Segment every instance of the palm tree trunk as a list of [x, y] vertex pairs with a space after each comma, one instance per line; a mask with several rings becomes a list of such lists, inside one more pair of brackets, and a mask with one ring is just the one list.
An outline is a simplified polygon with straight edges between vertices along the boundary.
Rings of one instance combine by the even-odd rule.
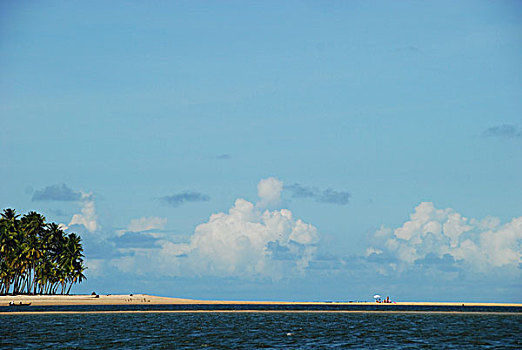
[[13, 294], [15, 295], [19, 293], [19, 287], [18, 289], [19, 285], [20, 277], [16, 275], [15, 274], [13, 289]]
[[37, 278], [36, 270], [35, 266], [33, 266], [33, 295], [36, 295], [37, 289], [37, 284], [36, 280]]
[[[24, 282], [24, 287], [26, 287], [26, 293], [29, 294], [31, 293], [31, 289], [32, 285], [31, 286], [32, 274], [32, 270], [30, 267], [27, 271], [27, 275]], [[24, 289], [23, 287], [22, 289]]]
[[22, 282], [20, 287], [19, 289], [22, 294], [24, 293], [24, 289], [25, 289], [27, 283], [27, 279], [25, 278], [24, 278], [20, 281]]
[[65, 294], [69, 295], [71, 289], [73, 284], [73, 283], [72, 281], [69, 285], [68, 290], [67, 288], [67, 293]]

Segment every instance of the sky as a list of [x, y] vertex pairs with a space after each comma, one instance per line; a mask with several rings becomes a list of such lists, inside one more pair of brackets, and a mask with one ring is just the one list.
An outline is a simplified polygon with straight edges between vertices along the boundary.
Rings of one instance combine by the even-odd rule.
[[522, 285], [522, 3], [517, 1], [301, 1], [78, 1], [0, 2], [0, 209], [13, 208], [22, 214], [34, 210], [83, 238], [87, 280], [73, 288], [72, 293], [145, 293], [184, 298], [254, 300], [371, 300], [374, 294], [388, 295], [396, 301], [520, 301]]

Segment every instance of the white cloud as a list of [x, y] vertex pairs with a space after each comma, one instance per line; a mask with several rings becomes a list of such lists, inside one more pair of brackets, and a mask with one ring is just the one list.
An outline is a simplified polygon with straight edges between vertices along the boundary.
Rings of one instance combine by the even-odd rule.
[[163, 229], [167, 222], [167, 218], [153, 217], [144, 217], [136, 219], [132, 219], [128, 227], [128, 231], [137, 232], [156, 229]]
[[[139, 232], [153, 230], [163, 230], [167, 222], [167, 218], [155, 217], [140, 217], [142, 218], [132, 219], [126, 229], [116, 231], [117, 236], [122, 236], [126, 232]], [[158, 236], [157, 234], [152, 236]]]
[[[291, 212], [285, 209], [261, 212], [254, 204], [243, 199], [237, 199], [233, 207], [226, 213], [213, 214], [208, 221], [196, 227], [195, 232], [190, 241], [190, 250], [189, 255], [191, 262], [200, 273], [210, 273], [214, 275], [263, 276], [278, 277], [286, 270], [304, 271], [315, 252], [315, 245], [318, 241], [317, 229], [313, 226], [293, 218]], [[283, 252], [284, 259], [280, 258]]]
[[387, 254], [393, 256], [405, 265], [413, 264], [417, 261], [431, 257], [441, 259], [448, 255], [456, 261], [469, 266], [478, 271], [485, 271], [492, 268], [506, 266], [517, 267], [522, 261], [522, 217], [514, 218], [511, 222], [501, 225], [499, 219], [490, 217], [483, 220], [469, 219], [450, 208], [437, 210], [431, 202], [422, 202], [415, 208], [415, 212], [410, 215], [410, 220], [394, 230], [382, 226], [373, 236], [374, 243], [372, 247], [368, 249], [368, 254]]
[[95, 209], [95, 205], [94, 200], [90, 194], [82, 194], [82, 204], [81, 213], [73, 215], [71, 220], [67, 226], [76, 225], [83, 225], [88, 231], [92, 232], [96, 231], [99, 227], [97, 221], [97, 217]]
[[262, 179], [258, 184], [258, 195], [261, 200], [258, 204], [261, 207], [266, 207], [279, 204], [280, 202], [280, 198], [281, 192], [283, 188], [283, 182], [273, 177]]
[[[287, 274], [303, 274], [314, 256], [319, 238], [317, 230], [314, 226], [294, 218], [290, 210], [285, 209], [273, 210], [263, 210], [261, 206], [240, 198], [238, 198], [228, 212], [212, 214], [207, 222], [198, 225], [187, 243], [173, 243], [166, 237], [158, 241], [158, 249], [134, 249], [131, 255], [112, 260], [112, 265], [123, 271], [144, 271], [148, 268], [165, 275], [177, 276], [183, 275], [230, 276], [246, 278], [268, 278], [277, 279]], [[276, 202], [279, 198], [282, 182], [274, 178], [260, 180], [258, 188], [263, 205]], [[142, 218], [132, 222], [129, 227], [141, 229], [164, 224], [164, 218]]]

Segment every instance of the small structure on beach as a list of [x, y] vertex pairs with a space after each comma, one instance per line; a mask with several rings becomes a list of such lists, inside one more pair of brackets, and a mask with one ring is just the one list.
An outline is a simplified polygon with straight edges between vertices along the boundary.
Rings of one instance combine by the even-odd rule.
[[382, 297], [378, 294], [375, 294], [373, 297], [377, 303], [392, 303], [388, 295], [386, 298], [380, 298]]

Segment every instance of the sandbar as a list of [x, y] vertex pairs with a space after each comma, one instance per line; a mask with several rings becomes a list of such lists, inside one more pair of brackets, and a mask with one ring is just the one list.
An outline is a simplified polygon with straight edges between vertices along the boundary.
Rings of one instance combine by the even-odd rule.
[[296, 301], [244, 301], [222, 300], [200, 300], [157, 296], [145, 294], [111, 295], [20, 295], [12, 296], [8, 295], [0, 296], [0, 306], [8, 306], [11, 301], [16, 304], [23, 303], [30, 303], [35, 306], [87, 305], [303, 305], [307, 306], [340, 305], [369, 305], [382, 307], [384, 309], [399, 305], [408, 306], [473, 306], [518, 307], [522, 308], [522, 303], [502, 303], [480, 302], [450, 302], [402, 301], [390, 303], [362, 302], [352, 302]]

